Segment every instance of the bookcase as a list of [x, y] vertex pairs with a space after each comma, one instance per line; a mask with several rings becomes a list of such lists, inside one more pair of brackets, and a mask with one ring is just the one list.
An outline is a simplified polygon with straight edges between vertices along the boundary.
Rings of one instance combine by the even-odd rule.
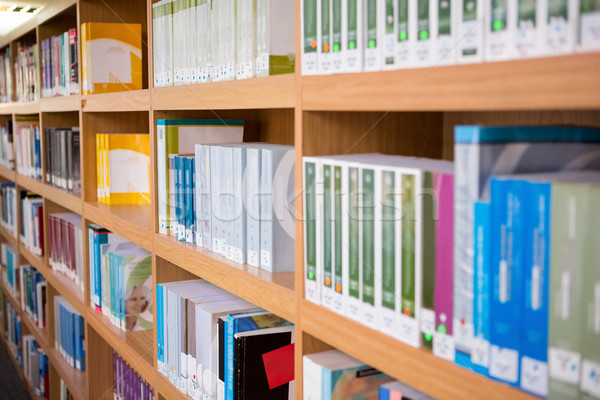
[[[331, 348], [339, 349], [435, 397], [443, 399], [488, 398], [534, 399], [532, 395], [486, 378], [412, 347], [304, 300], [302, 197], [297, 197], [295, 272], [271, 273], [246, 265], [239, 265], [200, 248], [158, 234], [155, 125], [158, 118], [216, 118], [245, 120], [245, 140], [296, 145], [296, 189], [302, 191], [301, 161], [303, 156], [375, 152], [453, 160], [453, 127], [459, 124], [531, 125], [570, 124], [600, 127], [600, 53], [584, 54], [526, 60], [391, 71], [303, 77], [300, 72], [300, 0], [296, 1], [296, 73], [245, 80], [172, 87], [152, 88], [152, 0], [58, 0], [45, 7], [35, 18], [0, 40], [0, 47], [13, 46], [21, 39], [40, 41], [86, 22], [133, 22], [142, 24], [143, 62], [143, 90], [127, 92], [45, 98], [33, 102], [0, 104], [0, 122], [26, 115], [38, 116], [42, 133], [46, 127], [79, 126], [81, 131], [82, 194], [77, 196], [0, 166], [0, 179], [43, 196], [45, 222], [49, 212], [72, 211], [82, 216], [85, 291], [81, 293], [74, 283], [51, 270], [47, 255], [39, 258], [28, 251], [16, 238], [0, 227], [0, 241], [11, 243], [19, 251], [21, 262], [33, 265], [48, 281], [49, 328], [40, 329], [23, 315], [23, 331], [33, 334], [50, 359], [50, 398], [59, 398], [59, 379], [63, 380], [77, 399], [108, 399], [112, 397], [112, 348], [153, 388], [156, 398], [186, 399], [157, 369], [156, 330], [126, 333], [117, 329], [103, 315], [90, 307], [87, 224], [96, 223], [152, 252], [152, 284], [201, 277], [249, 301], [295, 323], [296, 398], [302, 398], [302, 355]], [[95, 134], [113, 132], [150, 133], [152, 205], [108, 205], [97, 203]], [[85, 319], [86, 373], [73, 370], [54, 347], [52, 297], [62, 295]], [[4, 301], [21, 308], [2, 282]]]

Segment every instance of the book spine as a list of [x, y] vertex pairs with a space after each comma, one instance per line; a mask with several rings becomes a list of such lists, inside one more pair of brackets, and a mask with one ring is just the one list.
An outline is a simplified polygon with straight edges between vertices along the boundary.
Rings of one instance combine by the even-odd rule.
[[[474, 205], [474, 237], [475, 241], [474, 252], [474, 258], [475, 264], [473, 288], [473, 315], [474, 335], [471, 356], [472, 367], [474, 371], [485, 376], [488, 376], [490, 343], [490, 317], [489, 313], [490, 301], [490, 288], [491, 268], [490, 261], [491, 244], [490, 217], [491, 207], [489, 202], [476, 202]], [[456, 360], [459, 365], [461, 360], [457, 358]]]
[[360, 247], [360, 228], [358, 212], [360, 208], [359, 200], [359, 169], [354, 166], [348, 166], [348, 189], [349, 199], [348, 212], [349, 210], [348, 243], [347, 249], [348, 255], [348, 287], [346, 307], [346, 315], [350, 318], [355, 320], [359, 318], [360, 294]]
[[375, 188], [375, 170], [370, 168], [362, 168], [360, 172], [360, 184], [362, 196], [361, 217], [361, 257], [362, 259], [360, 277], [361, 291], [361, 305], [360, 318], [364, 324], [374, 329], [377, 329], [377, 323], [375, 308]]
[[322, 251], [320, 255], [322, 258], [321, 263], [322, 267], [321, 296], [322, 305], [328, 308], [333, 308], [333, 289], [332, 285], [333, 271], [333, 258], [332, 205], [332, 190], [333, 186], [332, 171], [332, 166], [323, 162], [321, 166], [323, 177], [323, 194], [318, 200], [321, 204], [320, 211], [322, 212], [320, 228], [321, 238], [319, 241], [322, 245]]
[[521, 342], [520, 337], [522, 314], [522, 286], [523, 270], [522, 249], [520, 245], [523, 239], [524, 221], [524, 206], [527, 194], [523, 181], [491, 179], [491, 235], [493, 244], [491, 256], [492, 274], [492, 297], [490, 303], [490, 315], [494, 316], [491, 321], [490, 342], [490, 362], [489, 375], [512, 385], [519, 386], [519, 354]]
[[432, 172], [424, 172], [423, 177], [423, 184], [419, 198], [419, 202], [418, 207], [421, 207], [423, 219], [416, 221], [421, 221], [422, 231], [422, 237], [421, 241], [422, 245], [422, 301], [420, 328], [421, 330], [421, 342], [424, 347], [431, 350], [433, 345], [432, 341], [434, 334], [436, 317], [435, 313], [436, 275], [436, 222], [434, 218], [436, 214], [435, 204], [436, 202], [434, 190], [434, 178]]

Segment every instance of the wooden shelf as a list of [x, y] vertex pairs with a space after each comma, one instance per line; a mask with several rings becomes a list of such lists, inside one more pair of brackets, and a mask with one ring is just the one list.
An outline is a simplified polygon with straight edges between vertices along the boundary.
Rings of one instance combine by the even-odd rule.
[[449, 362], [436, 357], [426, 350], [414, 348], [395, 339], [314, 304], [307, 300], [302, 300], [300, 308], [303, 331], [356, 358], [399, 379], [431, 396], [437, 398], [462, 400], [467, 398], [486, 399], [498, 399], [533, 400], [538, 398], [523, 391], [492, 380]]
[[71, 95], [69, 96], [61, 96], [49, 98], [44, 98], [40, 100], [40, 112], [56, 112], [75, 111], [79, 111], [80, 107], [81, 95]]
[[150, 92], [147, 88], [143, 90], [129, 91], [102, 94], [86, 95], [81, 95], [81, 108], [83, 112], [110, 112], [133, 111], [148, 111], [150, 108]]
[[37, 15], [37, 21], [38, 25], [42, 24], [51, 19], [55, 17], [64, 11], [68, 8], [77, 3], [77, 0], [56, 0], [44, 6], [44, 7]]
[[16, 173], [15, 170], [11, 170], [5, 167], [1, 166], [0, 167], [0, 176], [7, 180], [14, 182], [15, 180]]
[[58, 291], [60, 295], [64, 297], [75, 310], [78, 313], [83, 316], [85, 312], [85, 304], [83, 300], [84, 295], [74, 281], [70, 279], [63, 274], [53, 270], [50, 266], [45, 267], [41, 270], [38, 269], [46, 278], [52, 287]]
[[180, 242], [169, 236], [154, 234], [154, 247], [156, 255], [188, 271], [217, 285], [226, 290], [282, 317], [292, 322], [296, 320], [296, 315], [294, 284], [294, 272], [271, 273], [258, 268], [233, 262], [200, 247]]
[[19, 246], [19, 251], [22, 256], [27, 260], [27, 262], [33, 266], [45, 276], [48, 275], [43, 273], [46, 271], [46, 265], [43, 256], [39, 256], [35, 255], [28, 250], [25, 246], [20, 243]]
[[10, 233], [9, 231], [4, 228], [0, 226], [0, 233], [4, 238], [7, 242], [8, 242], [16, 249], [17, 249], [19, 244], [17, 238], [11, 234]]
[[12, 108], [14, 114], [38, 114], [40, 110], [40, 101], [24, 102], [14, 102]]
[[2, 289], [5, 296], [16, 310], [20, 313], [21, 309], [20, 298], [19, 300], [20, 293], [18, 292], [13, 291], [4, 280], [5, 279], [0, 279], [0, 286]]
[[0, 103], [0, 114], [3, 114], [8, 115], [13, 113], [14, 107], [15, 102], [3, 102], [5, 103]]
[[155, 370], [153, 366], [153, 362], [154, 346], [152, 338], [153, 330], [130, 332], [124, 332], [116, 327], [100, 312], [86, 307], [85, 318], [94, 330], [141, 376], [145, 378], [149, 385], [154, 386], [154, 382]]
[[16, 184], [21, 187], [37, 194], [43, 197], [44, 193], [44, 189], [46, 185], [40, 180], [30, 178], [18, 173], [16, 175]]
[[[167, 377], [157, 371], [156, 374], [156, 387], [158, 391], [165, 399], [174, 400], [188, 400], [192, 398], [184, 394], [180, 391], [171, 383]], [[155, 394], [155, 398], [158, 399], [156, 392]]]
[[276, 108], [293, 108], [295, 104], [295, 74], [285, 74], [266, 77], [232, 81], [156, 88], [152, 89], [152, 109], [157, 110], [202, 110], [225, 109], [253, 109]]
[[[47, 199], [82, 216], [82, 199], [71, 192], [66, 191], [50, 185], [48, 184], [44, 184], [43, 192], [43, 196]], [[77, 194], [81, 196], [80, 192]]]
[[54, 367], [68, 388], [75, 398], [75, 399], [82, 400], [87, 398], [86, 391], [86, 372], [79, 371], [72, 367], [62, 356], [58, 350], [54, 348], [49, 349], [48, 357]]
[[302, 77], [302, 109], [314, 111], [446, 111], [583, 109], [600, 108], [600, 53], [466, 65], [446, 66], [381, 72]]
[[43, 329], [39, 328], [29, 317], [24, 310], [21, 310], [21, 319], [27, 327], [29, 331], [35, 338], [45, 352], [47, 352], [50, 347], [48, 340], [48, 332], [47, 328]]
[[152, 250], [151, 213], [151, 209], [150, 205], [107, 205], [95, 202], [86, 202], [84, 206], [84, 214], [87, 219], [136, 244], [150, 251]]

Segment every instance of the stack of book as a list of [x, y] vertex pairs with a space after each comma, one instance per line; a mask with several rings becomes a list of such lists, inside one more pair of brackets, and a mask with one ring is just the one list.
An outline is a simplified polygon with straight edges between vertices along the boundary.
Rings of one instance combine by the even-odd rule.
[[70, 128], [45, 128], [45, 147], [46, 183], [65, 190], [75, 193], [81, 193], [81, 187], [80, 134], [78, 126]]
[[55, 347], [72, 367], [80, 371], [85, 371], [85, 346], [84, 348], [85, 325], [84, 318], [74, 310], [68, 302], [61, 296], [54, 296], [54, 307]]
[[37, 44], [28, 44], [17, 42], [16, 45], [17, 53], [14, 61], [16, 101], [21, 102], [35, 101], [39, 99], [39, 92], [38, 57]]
[[295, 63], [295, 31], [289, 27], [295, 25], [294, 1], [288, 0], [194, 0], [190, 1], [178, 0], [162, 0], [153, 4], [154, 87], [243, 79], [283, 73], [293, 73]]
[[432, 347], [439, 356], [453, 360], [453, 355], [442, 353], [446, 347], [438, 345], [445, 337], [432, 335], [437, 329], [451, 335], [452, 301], [452, 286], [453, 166], [452, 162], [377, 154], [358, 154], [342, 156], [304, 157], [303, 162], [304, 173], [305, 293], [307, 299], [416, 347], [424, 346]]
[[154, 400], [154, 394], [151, 386], [134, 371], [131, 368], [117, 353], [113, 351], [113, 375], [114, 379], [113, 384], [113, 393], [115, 399], [128, 399], [130, 398], [144, 400]]
[[47, 318], [47, 285], [46, 280], [43, 275], [30, 265], [20, 265], [20, 294], [21, 308], [26, 315], [41, 329], [46, 328]]
[[294, 342], [294, 329], [291, 323], [235, 296], [204, 280], [195, 280], [157, 284], [157, 325], [158, 369], [181, 391], [195, 398], [221, 398], [230, 399], [255, 398], [271, 398], [284, 399], [293, 398], [293, 385], [286, 383], [270, 390], [262, 358], [263, 354], [281, 348]]
[[0, 198], [1, 212], [0, 225], [12, 235], [16, 237], [16, 190], [14, 182], [4, 182], [0, 184]]
[[397, 2], [378, 0], [308, 0], [301, 3], [301, 21], [302, 75], [310, 75], [425, 67], [461, 63], [472, 63], [567, 54], [578, 52], [597, 51], [600, 47], [598, 36], [600, 4], [590, 1], [562, 1], [539, 0], [525, 1], [454, 0], [438, 1], [402, 0]]
[[13, 297], [18, 297], [19, 285], [20, 281], [19, 277], [18, 258], [18, 254], [16, 249], [8, 243], [3, 242], [0, 245], [2, 269], [2, 279], [8, 286], [8, 287], [12, 292]]
[[0, 165], [13, 171], [14, 167], [14, 159], [13, 128], [12, 119], [8, 119], [4, 125], [0, 126]]
[[83, 267], [83, 237], [81, 216], [74, 213], [52, 213], [48, 215], [48, 227], [49, 253], [48, 255], [49, 263], [52, 269], [65, 275], [76, 283], [82, 293], [84, 290]]
[[96, 134], [97, 186], [97, 196], [98, 202], [106, 204], [150, 204], [150, 145], [148, 134]]
[[20, 190], [20, 239], [22, 244], [32, 253], [38, 256], [42, 256], [44, 251], [43, 213], [43, 201], [42, 197], [34, 193], [24, 190]]
[[141, 24], [88, 22], [81, 25], [81, 57], [82, 91], [84, 95], [142, 89], [142, 53]]
[[124, 331], [135, 331], [152, 329], [153, 317], [152, 272], [152, 258], [150, 252], [96, 225], [89, 225], [90, 267], [90, 290], [92, 307], [101, 312], [110, 320], [112, 324]]
[[[586, 361], [568, 357], [564, 363], [559, 363], [560, 355], [553, 360], [553, 354], [561, 354], [573, 345], [571, 353], [594, 357], [594, 351], [587, 352], [584, 343], [585, 305], [588, 297], [586, 285], [593, 284], [594, 280], [580, 278], [597, 276], [595, 261], [583, 262], [590, 245], [584, 239], [588, 234], [595, 237], [586, 221], [594, 215], [585, 211], [594, 194], [583, 189], [596, 180], [594, 173], [578, 174], [569, 171], [585, 169], [600, 170], [600, 159], [597, 155], [600, 144], [600, 129], [573, 127], [486, 127], [468, 126], [455, 129], [456, 197], [455, 201], [454, 333], [457, 363], [544, 397], [561, 385], [551, 383], [567, 380], [573, 385], [588, 385], [580, 374]], [[574, 311], [563, 315], [555, 306], [569, 303]], [[570, 242], [573, 246], [566, 251], [568, 262], [559, 255]], [[559, 320], [569, 320], [575, 318], [561, 328]], [[566, 336], [557, 342], [553, 338], [566, 332]], [[561, 275], [565, 279], [560, 287]], [[572, 375], [565, 374], [571, 368]], [[541, 176], [531, 174], [547, 173]]]
[[[36, 116], [35, 121], [18, 123], [15, 128], [15, 140], [16, 156], [17, 172], [22, 175], [35, 179], [42, 179], [41, 137], [39, 123]], [[25, 117], [19, 117], [22, 119]]]
[[[239, 143], [243, 137], [242, 121], [217, 121], [221, 127], [214, 127], [215, 121], [207, 120], [157, 120], [157, 130], [159, 218], [160, 233], [172, 235], [183, 241], [201, 246], [238, 263], [246, 263], [272, 272], [293, 271], [294, 238], [293, 195], [295, 159], [294, 147], [264, 143]], [[220, 139], [224, 144], [211, 144]]]
[[34, 335], [25, 335], [23, 338], [23, 373], [26, 379], [29, 383], [32, 390], [35, 394], [42, 398], [49, 399], [49, 365], [48, 358], [33, 336]]
[[5, 337], [7, 340], [8, 348], [17, 361], [19, 366], [22, 367], [22, 352], [21, 329], [21, 318], [17, 309], [16, 310], [9, 301], [6, 301], [5, 318]]
[[42, 97], [45, 98], [59, 96], [66, 96], [79, 93], [78, 70], [78, 48], [79, 42], [76, 28], [72, 28], [58, 36], [53, 36], [41, 42], [41, 62], [42, 84]]
[[10, 51], [10, 46], [6, 46], [3, 50], [0, 51], [0, 103], [12, 102], [12, 73]]

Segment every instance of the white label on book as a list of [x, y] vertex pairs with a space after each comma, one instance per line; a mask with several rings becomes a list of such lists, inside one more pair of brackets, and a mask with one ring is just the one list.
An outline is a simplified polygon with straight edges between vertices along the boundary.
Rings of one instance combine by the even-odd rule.
[[262, 250], [260, 251], [261, 257], [261, 262], [260, 264], [266, 267], [271, 267], [271, 253], [268, 251], [260, 249]]
[[589, 360], [583, 360], [582, 367], [581, 390], [585, 393], [597, 398], [600, 398], [600, 364]]
[[551, 347], [548, 354], [548, 359], [551, 378], [566, 383], [577, 384], [579, 381], [579, 375], [581, 359], [581, 354], [573, 351]]
[[570, 315], [570, 295], [571, 279], [569, 271], [564, 271], [561, 275], [561, 279], [560, 284], [561, 286], [559, 298], [560, 300], [560, 316], [563, 320], [567, 320]]
[[435, 311], [425, 308], [421, 308], [421, 331], [425, 334], [433, 335], [435, 330]]
[[188, 243], [194, 243], [194, 235], [192, 230], [190, 229], [186, 229], [185, 232], [185, 241]]
[[224, 382], [220, 380], [217, 383], [217, 400], [224, 400], [225, 396], [225, 391]]
[[487, 368], [489, 365], [489, 358], [490, 346], [489, 341], [479, 337], [474, 337], [472, 343], [472, 347], [471, 360], [473, 364], [479, 365]]
[[195, 242], [197, 246], [203, 246], [202, 238], [202, 234], [198, 232], [196, 232], [195, 235]]
[[305, 281], [305, 295], [306, 299], [318, 304], [320, 303], [320, 299], [317, 299], [317, 285], [316, 281], [307, 279]]
[[537, 265], [532, 266], [531, 287], [531, 306], [532, 310], [539, 310], [542, 304], [541, 293], [542, 288], [541, 287], [541, 276], [540, 267]]
[[490, 365], [489, 372], [491, 376], [509, 382], [516, 383], [518, 378], [518, 368], [519, 360], [517, 351], [492, 345], [491, 350]]
[[184, 225], [180, 224], [178, 224], [177, 227], [177, 239], [180, 241], [185, 241], [186, 237], [185, 236], [185, 232], [186, 230]]
[[257, 267], [259, 267], [259, 262], [258, 253], [254, 250], [253, 250], [248, 251], [247, 259], [248, 257], [247, 263], [250, 265]]
[[508, 291], [508, 266], [506, 260], [500, 260], [499, 277], [499, 299], [500, 303], [506, 303], [510, 298]]
[[594, 300], [593, 321], [593, 330], [595, 334], [600, 334], [600, 282], [596, 282], [595, 286], [594, 287]]
[[415, 318], [410, 317], [401, 314], [399, 320], [399, 334], [398, 338], [405, 343], [410, 345], [414, 347], [420, 347], [420, 342], [419, 338], [420, 334], [418, 322]]
[[452, 362], [455, 360], [455, 349], [454, 340], [452, 336], [444, 333], [436, 332], [433, 337], [433, 354], [438, 357]]
[[241, 248], [235, 247], [233, 252], [234, 256], [234, 261], [238, 263], [244, 263], [244, 261], [243, 252]]
[[581, 17], [580, 21], [581, 27], [580, 25], [581, 32], [580, 43], [583, 48], [598, 48], [600, 45], [600, 12], [595, 12], [591, 13], [584, 13]]
[[532, 359], [528, 357], [522, 357], [521, 364], [521, 388], [531, 392], [539, 396], [546, 397], [548, 394], [548, 370], [547, 363]]

